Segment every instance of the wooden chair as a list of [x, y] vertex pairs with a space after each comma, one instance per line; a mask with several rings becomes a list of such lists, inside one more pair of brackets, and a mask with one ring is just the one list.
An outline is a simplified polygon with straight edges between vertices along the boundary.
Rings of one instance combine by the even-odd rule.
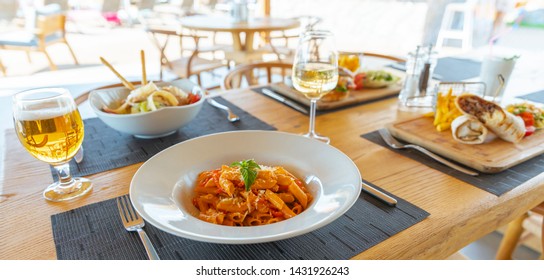
[[[290, 76], [292, 69], [292, 64], [277, 62], [260, 62], [262, 63], [244, 64], [240, 64], [226, 74], [223, 80], [222, 87], [225, 90], [236, 88], [240, 88], [243, 84], [244, 77], [248, 86], [259, 84], [262, 80], [266, 83], [270, 83], [274, 82], [273, 77], [280, 77], [282, 82], [285, 82], [285, 77]], [[262, 69], [264, 72], [265, 76], [262, 76]]]
[[395, 62], [402, 63], [406, 62], [407, 61], [403, 58], [391, 55], [377, 53], [367, 52], [355, 52], [339, 51], [339, 55], [361, 55], [364, 57], [370, 57], [378, 59], [387, 60]]
[[[314, 30], [317, 24], [318, 24], [323, 20], [316, 16], [300, 16], [292, 18], [299, 21], [301, 25], [301, 28], [294, 30], [277, 31], [280, 33], [278, 34], [271, 33], [264, 40], [268, 42], [278, 41], [282, 41], [285, 48], [289, 48], [289, 41], [292, 39], [297, 39], [301, 33], [305, 31]], [[279, 45], [275, 44], [276, 47], [279, 47]]]
[[28, 51], [35, 51], [42, 52], [46, 57], [49, 63], [51, 70], [56, 70], [57, 67], [52, 60], [47, 51], [47, 47], [53, 44], [62, 43], [66, 45], [77, 66], [78, 61], [72, 49], [68, 43], [65, 36], [66, 33], [65, 28], [66, 17], [62, 14], [54, 14], [50, 15], [42, 15], [37, 17], [36, 29], [32, 32], [24, 30], [19, 30], [5, 33], [0, 36], [0, 49], [12, 49]]
[[496, 259], [501, 260], [508, 260], [512, 259], [512, 255], [522, 237], [523, 232], [540, 237], [542, 249], [540, 260], [544, 260], [544, 209], [544, 202], [526, 213], [509, 223], [496, 255]]
[[292, 18], [297, 20], [301, 23], [301, 27], [298, 29], [279, 31], [270, 33], [268, 32], [263, 32], [261, 36], [262, 36], [264, 44], [262, 45], [260, 49], [273, 53], [278, 57], [278, 61], [282, 62], [286, 62], [291, 60], [294, 55], [296, 50], [291, 46], [289, 46], [290, 41], [298, 38], [302, 32], [310, 30], [314, 30], [317, 24], [319, 24], [322, 20], [321, 18], [314, 16], [300, 16]]
[[[161, 67], [160, 74], [160, 78], [162, 81], [163, 71], [163, 66], [181, 78], [188, 78], [194, 75], [196, 75], [199, 85], [202, 86], [202, 82], [201, 73], [206, 72], [213, 72], [213, 70], [223, 67], [227, 67], [225, 61], [214, 59], [207, 59], [200, 56], [203, 53], [210, 53], [218, 50], [213, 48], [202, 48], [199, 46], [200, 40], [201, 40], [207, 37], [190, 34], [185, 34], [180, 31], [162, 27], [146, 27], [147, 31], [160, 52], [160, 61]], [[165, 53], [170, 37], [179, 37], [181, 58], [173, 60], [168, 59]], [[192, 38], [195, 44], [195, 48], [191, 52], [190, 56], [184, 56], [183, 53], [184, 50], [182, 44], [184, 38]], [[164, 40], [161, 43], [159, 36], [164, 36]]]

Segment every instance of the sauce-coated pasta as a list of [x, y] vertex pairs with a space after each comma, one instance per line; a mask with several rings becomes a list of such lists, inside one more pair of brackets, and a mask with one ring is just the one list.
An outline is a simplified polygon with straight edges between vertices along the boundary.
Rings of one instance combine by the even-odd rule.
[[261, 166], [257, 171], [256, 178], [247, 191], [243, 177], [239, 166], [231, 167], [224, 165], [219, 169], [201, 172], [198, 176], [195, 189], [196, 195], [193, 199], [193, 205], [200, 210], [199, 218], [210, 223], [233, 226], [250, 226], [263, 225], [278, 222], [296, 216], [306, 209], [313, 199], [302, 181], [281, 167], [273, 167]]

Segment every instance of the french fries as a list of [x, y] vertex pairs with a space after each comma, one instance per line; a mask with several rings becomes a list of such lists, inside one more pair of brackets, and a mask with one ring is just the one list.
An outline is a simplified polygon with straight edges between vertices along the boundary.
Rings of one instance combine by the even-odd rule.
[[437, 94], [436, 110], [434, 114], [434, 120], [433, 125], [435, 126], [436, 130], [440, 132], [448, 130], [451, 128], [451, 124], [454, 119], [462, 115], [455, 105], [455, 100], [456, 96], [452, 94], [452, 90], [451, 87], [447, 94], [444, 94], [440, 92]]

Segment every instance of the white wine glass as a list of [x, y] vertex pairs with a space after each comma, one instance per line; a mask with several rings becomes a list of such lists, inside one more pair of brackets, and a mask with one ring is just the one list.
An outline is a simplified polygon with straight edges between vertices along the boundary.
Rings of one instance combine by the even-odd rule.
[[310, 115], [309, 132], [303, 136], [318, 140], [327, 143], [331, 142], [329, 138], [324, 136], [318, 135], [315, 131], [315, 118], [317, 102], [321, 97], [327, 94], [337, 86], [338, 78], [338, 54], [335, 47], [334, 37], [331, 32], [322, 30], [311, 30], [303, 33], [300, 38], [293, 64], [292, 78], [293, 84], [296, 90], [311, 100]]
[[48, 186], [43, 193], [44, 198], [51, 201], [63, 201], [82, 196], [92, 189], [92, 184], [90, 180], [83, 178], [75, 178], [71, 176], [69, 162], [81, 147], [84, 136], [84, 125], [74, 100], [69, 91], [61, 88], [44, 88], [25, 91], [13, 95], [13, 114], [16, 133], [23, 146], [32, 156], [53, 166], [57, 173], [59, 180]]

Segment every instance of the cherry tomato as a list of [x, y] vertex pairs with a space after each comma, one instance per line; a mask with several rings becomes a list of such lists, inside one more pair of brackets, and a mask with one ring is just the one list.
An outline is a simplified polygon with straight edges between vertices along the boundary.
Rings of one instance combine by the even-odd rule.
[[196, 94], [189, 93], [188, 95], [189, 103], [190, 104], [192, 104], [198, 102], [200, 99], [201, 98], [200, 95]]
[[355, 85], [355, 89], [362, 89], [363, 87], [363, 81], [365, 77], [365, 73], [359, 73], [355, 75], [354, 80]]
[[519, 115], [524, 121], [526, 127], [533, 126], [534, 126], [535, 121], [534, 119], [534, 115], [531, 113], [526, 111], [519, 114]]

